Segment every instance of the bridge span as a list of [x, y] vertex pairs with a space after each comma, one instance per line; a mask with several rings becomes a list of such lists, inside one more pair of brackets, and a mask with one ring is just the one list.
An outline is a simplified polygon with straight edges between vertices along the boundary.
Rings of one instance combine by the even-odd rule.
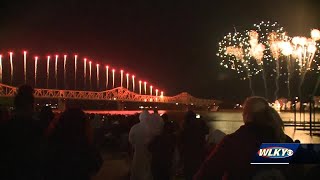
[[[96, 91], [88, 91], [70, 90], [48, 89], [44, 89], [34, 88], [34, 94], [35, 98], [44, 99], [60, 99], [91, 100], [96, 101], [101, 100], [112, 101], [135, 102], [144, 102], [167, 103], [177, 103], [186, 105], [203, 106], [217, 106], [221, 102], [213, 99], [203, 99], [194, 97], [189, 94], [184, 92], [175, 96], [167, 96], [159, 95], [161, 96], [143, 95], [132, 92], [127, 89], [123, 87], [118, 87], [109, 90], [94, 92]], [[18, 88], [0, 83], [0, 97], [14, 97], [17, 92]]]

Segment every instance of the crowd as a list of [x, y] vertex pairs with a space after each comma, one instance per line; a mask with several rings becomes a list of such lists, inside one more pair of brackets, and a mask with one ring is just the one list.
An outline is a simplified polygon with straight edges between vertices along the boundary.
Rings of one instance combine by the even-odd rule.
[[94, 145], [93, 136], [93, 132], [86, 115], [82, 110], [76, 107], [70, 107], [58, 116], [54, 116], [50, 108], [43, 108], [36, 118], [34, 110], [34, 103], [33, 88], [29, 86], [25, 85], [19, 88], [17, 94], [14, 99], [14, 111], [11, 113], [3, 107], [1, 109], [1, 115], [0, 138], [1, 145], [0, 152], [0, 179], [7, 180], [63, 180], [67, 179], [88, 180], [92, 176], [98, 172], [103, 162], [101, 155]]
[[244, 124], [234, 133], [227, 135], [218, 130], [210, 131], [204, 119], [199, 119], [193, 111], [188, 111], [181, 125], [174, 121], [166, 114], [161, 115], [156, 112], [151, 114], [147, 111], [143, 111], [139, 114], [129, 116], [121, 115], [110, 115], [86, 114], [76, 106], [70, 106], [62, 113], [53, 113], [50, 107], [43, 107], [39, 113], [34, 113], [34, 100], [32, 87], [25, 85], [19, 88], [14, 100], [14, 111], [10, 112], [4, 107], [0, 107], [0, 179], [9, 180], [13, 179], [34, 180], [88, 180], [98, 172], [103, 164], [103, 159], [99, 151], [106, 146], [119, 145], [121, 151], [126, 151], [131, 157], [129, 180], [169, 180], [182, 175], [186, 180], [227, 179], [286, 179], [315, 178], [320, 167], [316, 166], [306, 174], [301, 166], [258, 166], [250, 165], [253, 156], [258, 150], [262, 143], [293, 143], [292, 139], [284, 133], [284, 126], [282, 120], [277, 111], [270, 107], [267, 101], [260, 97], [250, 97], [244, 102], [243, 119]]

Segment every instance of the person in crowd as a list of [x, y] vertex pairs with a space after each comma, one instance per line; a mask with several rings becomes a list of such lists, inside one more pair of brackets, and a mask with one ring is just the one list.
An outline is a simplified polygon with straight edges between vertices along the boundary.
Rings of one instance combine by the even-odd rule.
[[54, 118], [55, 116], [50, 106], [43, 106], [40, 111], [39, 116], [40, 125], [43, 129], [44, 134], [47, 130], [50, 124]]
[[255, 176], [257, 171], [256, 166], [249, 165], [254, 155], [258, 150], [262, 142], [263, 143], [277, 143], [281, 141], [281, 137], [279, 131], [281, 128], [280, 123], [274, 118], [267, 101], [261, 97], [250, 97], [244, 102], [243, 117], [244, 125], [240, 127], [237, 131], [229, 135], [226, 135], [222, 140], [213, 150], [207, 158], [193, 179], [199, 180], [214, 179], [251, 179]]
[[164, 122], [160, 115], [156, 113], [150, 115], [150, 121], [148, 121], [151, 129], [153, 130], [151, 132], [154, 134], [151, 136], [156, 136], [160, 134], [161, 134], [164, 124]]
[[173, 172], [172, 172], [174, 153], [175, 152], [176, 140], [173, 129], [171, 127], [170, 123], [166, 122], [164, 125], [163, 129], [161, 134], [153, 138], [153, 139], [149, 145], [149, 149], [152, 155], [151, 167], [153, 179], [156, 180], [170, 180]]
[[148, 145], [152, 139], [153, 138], [153, 134], [149, 124], [150, 118], [151, 116], [148, 111], [142, 111], [140, 115], [139, 116], [140, 121], [139, 123], [134, 125], [130, 130], [129, 135], [129, 141], [132, 145], [134, 152], [133, 159], [131, 163], [131, 170], [130, 179], [133, 180], [150, 180], [152, 179], [151, 168], [151, 154], [148, 149]]
[[0, 105], [0, 126], [1, 126], [7, 122], [10, 118], [10, 111], [4, 106]]
[[179, 131], [179, 126], [176, 121], [170, 120], [169, 121], [169, 117], [168, 114], [164, 113], [164, 115], [163, 113], [161, 117], [163, 120], [164, 124], [168, 124], [171, 129], [172, 132], [177, 133], [178, 129]]
[[61, 114], [60, 118], [55, 127], [55, 128], [49, 136], [49, 145], [47, 154], [46, 165], [46, 179], [51, 180], [73, 179], [82, 180], [89, 180], [92, 176], [96, 174], [102, 165], [103, 161], [101, 155], [95, 147], [93, 141], [92, 128], [91, 130], [90, 122], [85, 114], [81, 109], [77, 108], [69, 108]]
[[101, 147], [101, 146], [103, 143], [103, 138], [104, 134], [102, 126], [103, 126], [103, 122], [101, 116], [102, 115], [96, 114], [95, 114], [93, 119], [91, 121], [91, 125], [93, 128], [94, 143], [97, 147]]
[[192, 179], [192, 178], [197, 171], [203, 161], [205, 157], [206, 151], [206, 139], [205, 141], [206, 136], [209, 132], [209, 128], [208, 127], [202, 119], [198, 119], [196, 118], [196, 114], [192, 111], [188, 111], [185, 117], [185, 120], [183, 125], [183, 129], [181, 133], [180, 141], [181, 145], [180, 149], [183, 162], [184, 169], [183, 169], [186, 180]]
[[294, 142], [293, 139], [284, 133], [284, 124], [282, 119], [279, 114], [274, 108], [270, 107], [269, 108], [271, 113], [274, 120], [275, 120], [274, 124], [274, 128], [278, 130], [276, 130], [277, 135], [275, 136], [278, 136], [280, 138], [280, 142], [283, 143], [292, 143]]
[[41, 168], [43, 164], [42, 158], [43, 153], [42, 142], [43, 142], [42, 135], [42, 130], [38, 124], [33, 118], [34, 108], [34, 104], [33, 87], [26, 85], [22, 85], [18, 90], [16, 95], [14, 99], [14, 114], [11, 120], [7, 121], [4, 125], [3, 130], [0, 137], [1, 139], [0, 168], [1, 170], [0, 179], [4, 179], [8, 180], [13, 179], [17, 180], [21, 179], [26, 180], [32, 179], [35, 180], [43, 178], [42, 170]]

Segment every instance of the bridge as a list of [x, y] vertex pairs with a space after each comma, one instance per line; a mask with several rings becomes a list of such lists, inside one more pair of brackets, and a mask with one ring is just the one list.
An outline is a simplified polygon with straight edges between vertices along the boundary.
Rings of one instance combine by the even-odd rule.
[[[196, 98], [185, 92], [174, 96], [164, 96], [162, 95], [158, 96], [146, 95], [142, 95], [132, 92], [127, 89], [123, 87], [118, 87], [113, 89], [98, 92], [92, 91], [65, 90], [48, 89], [44, 89], [34, 88], [34, 94], [35, 98], [52, 99], [65, 99], [88, 100], [101, 100], [114, 101], [137, 102], [146, 102], [169, 103], [178, 103], [186, 105], [203, 106], [213, 106], [218, 105], [221, 101], [213, 100]], [[0, 83], [0, 97], [14, 97], [17, 92], [17, 87], [15, 87], [3, 84]]]
[[[31, 58], [27, 56], [27, 51], [23, 51], [20, 57], [12, 52], [9, 52], [7, 57], [0, 54], [0, 97], [14, 97], [17, 92], [16, 84], [33, 84], [35, 98], [40, 99], [58, 99], [58, 102], [62, 100], [81, 100], [104, 101], [129, 102], [145, 102], [174, 104], [192, 105], [202, 107], [210, 107], [218, 105], [220, 102], [212, 99], [202, 99], [194, 97], [185, 92], [174, 96], [164, 96], [164, 92], [149, 83], [138, 78], [136, 75], [129, 73], [123, 69], [117, 70], [108, 65], [97, 62], [95, 63], [84, 56], [81, 62], [81, 57], [76, 54], [70, 57], [65, 54], [59, 58], [59, 55], [42, 57], [38, 56]], [[51, 59], [55, 62], [50, 63]]]

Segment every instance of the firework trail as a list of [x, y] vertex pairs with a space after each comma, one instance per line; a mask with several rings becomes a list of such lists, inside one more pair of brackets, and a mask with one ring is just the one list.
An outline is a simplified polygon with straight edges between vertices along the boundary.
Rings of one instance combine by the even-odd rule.
[[47, 56], [47, 86], [45, 87], [49, 88], [49, 83], [50, 69], [50, 56]]
[[3, 72], [2, 63], [2, 55], [0, 55], [0, 83], [2, 83], [2, 72], [3, 74], [2, 70]]
[[276, 88], [274, 93], [275, 99], [278, 99], [279, 88], [280, 66], [280, 58], [281, 54], [279, 44], [279, 42], [283, 40], [285, 36], [284, 28], [277, 23], [278, 22], [263, 21], [258, 24], [254, 24], [254, 31], [256, 31], [258, 35], [258, 42], [260, 42], [263, 46], [264, 47], [263, 52], [263, 61], [264, 65], [262, 70], [266, 95], [267, 98], [267, 80], [265, 70], [265, 68], [275, 63], [275, 67], [274, 72], [276, 72], [276, 76], [275, 80]]

